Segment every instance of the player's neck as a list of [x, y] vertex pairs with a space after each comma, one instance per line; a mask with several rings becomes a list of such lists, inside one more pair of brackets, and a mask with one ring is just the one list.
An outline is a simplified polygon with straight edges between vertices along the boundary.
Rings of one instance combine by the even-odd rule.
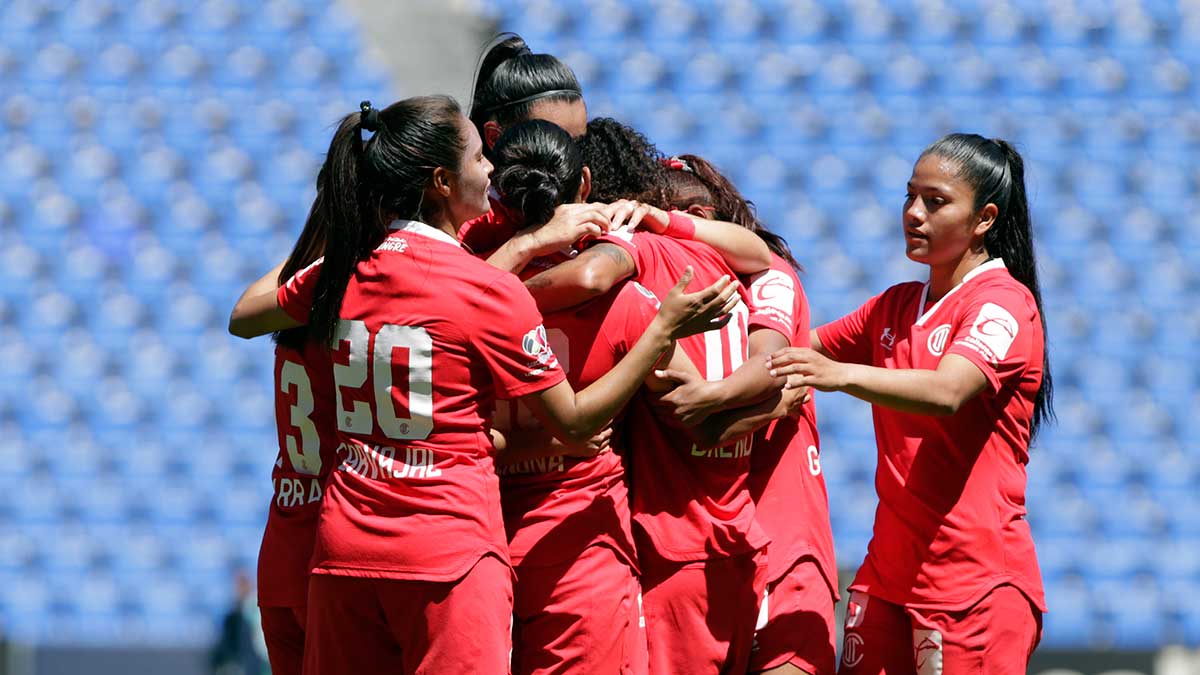
[[437, 215], [429, 218], [426, 224], [444, 232], [454, 239], [458, 240], [458, 226], [449, 219], [441, 214], [445, 211], [439, 211]]
[[966, 275], [989, 259], [987, 251], [968, 251], [960, 260], [955, 263], [930, 267], [929, 290], [927, 296], [927, 302], [936, 302], [943, 297], [962, 282]]

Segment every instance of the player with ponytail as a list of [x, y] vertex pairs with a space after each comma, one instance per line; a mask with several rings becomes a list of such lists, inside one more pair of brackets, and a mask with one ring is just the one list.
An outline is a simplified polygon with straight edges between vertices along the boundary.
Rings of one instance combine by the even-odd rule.
[[843, 391], [873, 404], [879, 462], [875, 481], [880, 500], [867, 556], [851, 587], [841, 672], [853, 675], [904, 672], [1022, 673], [1040, 638], [1044, 593], [1024, 504], [1029, 446], [1041, 425], [1052, 418], [1050, 373], [1022, 158], [1008, 142], [972, 134], [951, 134], [930, 145], [918, 159], [908, 184], [902, 222], [907, 258], [929, 266], [929, 281], [895, 285], [848, 316], [813, 331], [813, 349], [788, 348], [772, 356], [770, 366], [776, 374], [799, 375], [800, 383], [824, 391]]

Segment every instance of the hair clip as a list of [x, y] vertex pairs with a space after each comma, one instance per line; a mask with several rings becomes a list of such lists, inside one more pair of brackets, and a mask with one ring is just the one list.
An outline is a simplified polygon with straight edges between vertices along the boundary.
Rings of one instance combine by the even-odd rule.
[[360, 103], [361, 120], [360, 118], [360, 127], [370, 132], [376, 132], [380, 127], [379, 111], [372, 108], [372, 104], [369, 100], [365, 100]]
[[678, 157], [672, 157], [668, 158], [663, 158], [661, 161], [662, 165], [669, 169], [676, 170], [680, 170], [689, 173], [694, 173], [694, 171], [686, 161]]

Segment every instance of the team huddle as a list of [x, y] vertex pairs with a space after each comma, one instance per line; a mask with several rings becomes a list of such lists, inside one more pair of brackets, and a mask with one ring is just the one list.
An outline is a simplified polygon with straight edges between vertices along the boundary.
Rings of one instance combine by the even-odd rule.
[[[1051, 390], [1022, 161], [1010, 144], [964, 133], [943, 137], [917, 157], [902, 212], [906, 256], [929, 267], [929, 280], [890, 287], [848, 316], [813, 329], [796, 256], [715, 166], [695, 155], [664, 156], [641, 133], [611, 118], [589, 119], [580, 85], [568, 66], [507, 33], [485, 47], [467, 114], [447, 96], [415, 97], [378, 109], [367, 102], [340, 121], [317, 179], [317, 195], [291, 256], [248, 288], [232, 312], [229, 330], [242, 338], [274, 333], [278, 456], [273, 474], [275, 489], [259, 559], [257, 592], [272, 670], [276, 675], [394, 673], [569, 673], [683, 675], [714, 673], [1022, 673], [1040, 638], [1044, 596], [1023, 502], [1029, 445], [1040, 424], [1052, 417]], [[875, 534], [851, 588], [839, 666], [833, 617], [839, 589], [813, 397], [837, 390], [871, 402], [878, 446]]]

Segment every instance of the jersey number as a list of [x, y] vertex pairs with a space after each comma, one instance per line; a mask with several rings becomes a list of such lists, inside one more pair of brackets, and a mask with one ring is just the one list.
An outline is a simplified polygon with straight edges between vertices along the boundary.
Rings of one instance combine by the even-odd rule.
[[[432, 339], [425, 328], [385, 324], [372, 336], [363, 320], [339, 320], [331, 348], [336, 355], [346, 355], [344, 364], [335, 357], [333, 373], [335, 383], [337, 423], [340, 431], [364, 435], [372, 435], [376, 419], [382, 433], [390, 439], [407, 440], [425, 439], [433, 430]], [[349, 399], [347, 390], [361, 389], [366, 383], [368, 372], [372, 374], [374, 409], [368, 401]], [[398, 387], [394, 380], [397, 365], [407, 364], [407, 381]]]
[[285, 437], [285, 444], [292, 467], [297, 472], [310, 475], [318, 475], [321, 469], [320, 438], [315, 426], [310, 417], [314, 409], [314, 399], [310, 380], [303, 366], [292, 361], [285, 360], [282, 364], [279, 381], [281, 394], [288, 395], [293, 389], [295, 393], [295, 403], [290, 406], [290, 423], [292, 429], [298, 430], [298, 435], [288, 432]]
[[[746, 337], [748, 329], [748, 308], [744, 302], [739, 302], [733, 310], [731, 320], [718, 331], [708, 331], [704, 333], [706, 362], [705, 377], [708, 381], [720, 380], [738, 369], [744, 362], [748, 348]], [[728, 374], [725, 370], [724, 353], [729, 353], [730, 364]]]

